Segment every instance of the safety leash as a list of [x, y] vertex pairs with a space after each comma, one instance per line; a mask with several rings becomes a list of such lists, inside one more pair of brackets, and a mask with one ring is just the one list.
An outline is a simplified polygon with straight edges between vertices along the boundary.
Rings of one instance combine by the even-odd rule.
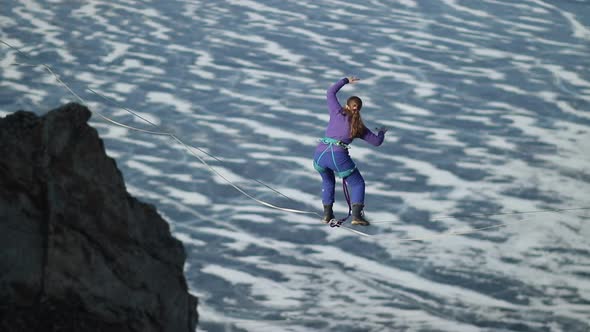
[[343, 218], [336, 220], [338, 219], [333, 219], [329, 222], [329, 226], [332, 227], [340, 227], [352, 214], [352, 210], [350, 196], [348, 187], [346, 183], [346, 181], [343, 177], [342, 182], [344, 195], [349, 208], [347, 216]]

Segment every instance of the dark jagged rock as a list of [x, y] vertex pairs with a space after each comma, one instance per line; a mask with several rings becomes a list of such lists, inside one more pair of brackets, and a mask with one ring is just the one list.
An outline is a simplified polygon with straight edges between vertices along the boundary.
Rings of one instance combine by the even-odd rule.
[[87, 108], [78, 104], [68, 104], [39, 117], [32, 113], [20, 111], [0, 119], [0, 286], [0, 331], [174, 331], [194, 331], [197, 323], [196, 298], [189, 294], [183, 270], [186, 257], [182, 244], [171, 236], [168, 224], [161, 218], [153, 206], [140, 202], [128, 194], [122, 176], [113, 160], [106, 155], [103, 144], [95, 130], [86, 123], [92, 114]]

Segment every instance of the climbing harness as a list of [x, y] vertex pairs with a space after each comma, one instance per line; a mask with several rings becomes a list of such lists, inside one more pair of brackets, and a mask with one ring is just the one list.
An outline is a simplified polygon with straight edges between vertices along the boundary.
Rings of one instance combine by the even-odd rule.
[[314, 167], [318, 172], [323, 173], [327, 169], [319, 165], [319, 162], [328, 150], [330, 150], [333, 162], [336, 169], [335, 175], [343, 179], [347, 177], [353, 173], [357, 169], [355, 164], [352, 168], [345, 170], [341, 171], [338, 167], [335, 158], [334, 150], [334, 146], [338, 146], [346, 149], [350, 149], [349, 145], [341, 141], [328, 137], [322, 137], [319, 141], [327, 145], [327, 146], [317, 159], [318, 160], [314, 160]]

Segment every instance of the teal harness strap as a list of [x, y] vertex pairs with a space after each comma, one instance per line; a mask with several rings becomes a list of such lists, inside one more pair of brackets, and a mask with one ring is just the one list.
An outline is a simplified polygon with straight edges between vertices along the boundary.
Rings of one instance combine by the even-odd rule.
[[342, 171], [339, 170], [335, 159], [334, 150], [333, 145], [337, 145], [347, 149], [349, 148], [348, 144], [342, 142], [338, 140], [329, 137], [325, 137], [320, 140], [321, 142], [328, 145], [324, 151], [320, 155], [317, 160], [318, 161], [314, 160], [314, 167], [318, 172], [322, 173], [326, 171], [326, 168], [322, 167], [318, 163], [327, 151], [330, 150], [332, 155], [333, 162], [336, 168], [335, 175], [341, 178], [345, 178], [352, 174], [356, 170], [356, 166], [350, 169]]
[[346, 149], [349, 149], [349, 145], [339, 140], [329, 137], [324, 137], [319, 140], [319, 141], [325, 144], [331, 145], [331, 144], [340, 146]]

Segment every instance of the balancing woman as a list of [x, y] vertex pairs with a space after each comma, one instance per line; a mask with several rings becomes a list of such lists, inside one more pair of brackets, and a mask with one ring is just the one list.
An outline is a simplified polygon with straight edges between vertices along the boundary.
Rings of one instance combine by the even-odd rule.
[[363, 213], [365, 193], [365, 182], [360, 172], [351, 158], [348, 151], [349, 145], [355, 138], [360, 138], [375, 146], [382, 145], [387, 128], [383, 127], [378, 129], [378, 134], [375, 134], [364, 125], [360, 113], [362, 106], [362, 100], [356, 96], [350, 96], [343, 108], [337, 98], [336, 94], [346, 83], [355, 84], [359, 79], [355, 77], [350, 77], [339, 80], [327, 90], [327, 102], [330, 115], [330, 119], [325, 134], [316, 149], [314, 157], [314, 167], [320, 174], [322, 178], [322, 200], [324, 208], [324, 214], [323, 221], [327, 223], [334, 219], [333, 206], [335, 195], [335, 175], [344, 179], [350, 190], [350, 199], [352, 203], [352, 224], [366, 226], [370, 224], [364, 217]]

